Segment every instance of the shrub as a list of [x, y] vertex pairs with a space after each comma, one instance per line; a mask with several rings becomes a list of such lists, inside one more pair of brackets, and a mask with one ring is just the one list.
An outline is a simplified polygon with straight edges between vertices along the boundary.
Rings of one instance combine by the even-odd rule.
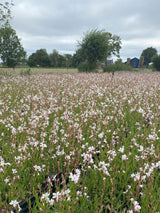
[[26, 70], [21, 70], [21, 73], [19, 74], [24, 75], [31, 75], [31, 69], [30, 68]]
[[113, 70], [116, 71], [130, 71], [134, 69], [129, 65], [125, 64], [124, 64], [121, 62], [115, 62], [115, 64], [111, 64], [107, 66], [103, 66], [103, 72], [113, 72]]
[[156, 70], [160, 71], [160, 55], [157, 55], [153, 56], [152, 60], [153, 64], [153, 66]]
[[96, 70], [97, 66], [93, 64], [94, 65], [89, 65], [86, 63], [82, 63], [78, 65], [78, 71], [81, 72], [96, 72]]

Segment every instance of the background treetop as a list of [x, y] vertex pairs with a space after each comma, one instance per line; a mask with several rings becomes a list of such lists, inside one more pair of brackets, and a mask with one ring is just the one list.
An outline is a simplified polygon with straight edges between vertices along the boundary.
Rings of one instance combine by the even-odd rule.
[[5, 66], [6, 65], [9, 67], [13, 67], [13, 68], [19, 63], [25, 60], [26, 54], [23, 47], [20, 42], [20, 40], [17, 35], [15, 30], [10, 27], [12, 26], [8, 25], [4, 25], [4, 26], [0, 28], [0, 56]]
[[86, 62], [89, 68], [90, 69], [88, 70], [93, 69], [96, 67], [97, 61], [106, 61], [107, 57], [109, 57], [113, 54], [117, 56], [119, 56], [119, 52], [121, 47], [121, 42], [120, 37], [116, 35], [112, 35], [112, 34], [103, 30], [100, 30], [94, 29], [92, 30], [87, 32], [82, 40], [83, 41], [78, 42], [78, 45], [79, 49], [77, 50], [78, 56], [80, 59]]
[[147, 47], [149, 48], [144, 49], [141, 55], [141, 58], [143, 56], [144, 57], [144, 61], [147, 65], [148, 66], [151, 61], [152, 63], [152, 57], [156, 55], [157, 55], [157, 51], [156, 48], [151, 47]]
[[4, 1], [4, 3], [0, 3], [0, 27], [4, 24], [9, 23], [9, 20], [12, 18], [11, 13], [11, 7], [14, 5], [12, 0], [10, 1]]

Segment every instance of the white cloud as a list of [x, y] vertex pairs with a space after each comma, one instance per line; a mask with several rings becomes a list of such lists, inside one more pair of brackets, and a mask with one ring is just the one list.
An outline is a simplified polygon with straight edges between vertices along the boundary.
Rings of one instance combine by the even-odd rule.
[[14, 18], [12, 22], [13, 26], [22, 40], [22, 44], [29, 54], [41, 48], [46, 48], [49, 53], [54, 49], [63, 52], [74, 52], [77, 44], [77, 40], [81, 40], [83, 36], [83, 33], [90, 29], [96, 28], [100, 29], [104, 29], [107, 31], [120, 36], [122, 41], [121, 57], [124, 59], [128, 57], [139, 57], [144, 48], [151, 46], [155, 47], [160, 52], [160, 43], [159, 39], [160, 35], [160, 21], [159, 23], [160, 15], [159, 11], [160, 5], [160, 0], [111, 0], [54, 0], [38, 0], [40, 1], [32, 0], [14, 0], [15, 5], [13, 11]]

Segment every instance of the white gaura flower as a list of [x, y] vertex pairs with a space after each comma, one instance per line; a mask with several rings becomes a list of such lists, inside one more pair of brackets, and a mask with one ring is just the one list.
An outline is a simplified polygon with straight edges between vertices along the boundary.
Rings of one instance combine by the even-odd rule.
[[125, 153], [123, 156], [122, 154], [122, 160], [124, 161], [128, 159], [128, 158]]
[[139, 212], [141, 208], [141, 207], [137, 201], [134, 201], [134, 210], [135, 212]]
[[12, 200], [9, 204], [13, 206], [14, 207], [18, 206], [18, 204], [19, 204], [17, 200]]
[[121, 149], [120, 147], [118, 151], [122, 153], [124, 152], [124, 146], [121, 147]]
[[41, 201], [45, 200], [45, 201], [49, 202], [49, 195], [51, 194], [47, 193], [43, 193], [45, 194], [42, 194], [41, 199]]
[[64, 195], [69, 196], [70, 190], [71, 189], [68, 189], [66, 190], [60, 194]]
[[140, 145], [140, 149], [137, 150], [140, 152], [142, 152], [144, 149], [142, 145]]
[[6, 184], [9, 182], [9, 178], [7, 177], [6, 176], [5, 180], [4, 180]]
[[16, 169], [12, 169], [13, 174], [16, 174], [17, 172], [17, 170]]
[[102, 132], [97, 136], [101, 139], [102, 139], [104, 135], [104, 132]]
[[78, 183], [80, 176], [80, 171], [81, 170], [77, 169], [76, 168], [75, 173], [76, 174], [70, 173], [69, 179], [70, 177], [71, 181], [75, 182], [73, 183]]
[[137, 174], [132, 173], [134, 174], [131, 174], [131, 176], [134, 180], [135, 181], [139, 181], [140, 179], [140, 173], [135, 173]]
[[41, 172], [42, 170], [40, 166], [34, 165], [36, 166], [32, 166], [36, 169], [34, 170]]
[[61, 195], [61, 193], [60, 192], [56, 192], [58, 193], [53, 193], [53, 197], [51, 198], [56, 199], [57, 203], [59, 199], [60, 199]]
[[144, 114], [145, 113], [143, 109], [140, 107], [138, 110], [138, 112]]

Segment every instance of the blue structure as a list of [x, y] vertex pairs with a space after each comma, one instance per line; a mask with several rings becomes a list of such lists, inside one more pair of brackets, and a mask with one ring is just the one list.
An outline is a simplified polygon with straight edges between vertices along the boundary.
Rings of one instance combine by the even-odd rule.
[[[147, 66], [146, 62], [145, 61], [141, 67], [139, 67], [140, 63], [139, 65], [140, 61], [138, 58], [134, 57], [135, 58], [130, 59], [129, 64], [130, 62], [130, 66], [132, 66], [134, 68], [146, 68]], [[127, 64], [127, 62], [124, 63]]]
[[130, 61], [130, 65], [134, 68], [138, 68], [139, 66], [139, 59], [135, 57], [136, 58], [131, 59]]

